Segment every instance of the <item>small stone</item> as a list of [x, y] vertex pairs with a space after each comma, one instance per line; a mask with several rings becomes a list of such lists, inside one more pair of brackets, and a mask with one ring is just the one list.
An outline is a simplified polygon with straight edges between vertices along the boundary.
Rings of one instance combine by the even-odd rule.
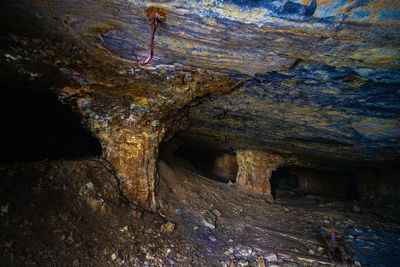
[[267, 259], [268, 263], [277, 262], [278, 262], [278, 258], [276, 254], [277, 253], [270, 253], [268, 254], [264, 257], [266, 261]]
[[136, 218], [139, 218], [139, 220], [142, 216], [142, 212], [139, 210], [133, 210], [132, 212], [132, 216]]
[[319, 246], [318, 248], [317, 246], [317, 252], [320, 254], [324, 253], [325, 249], [324, 248]]
[[211, 229], [215, 229], [215, 227], [216, 219], [217, 219], [215, 214], [209, 211], [206, 211], [204, 215], [203, 224], [205, 226]]
[[211, 241], [215, 242], [216, 240], [217, 242], [217, 238], [215, 236], [211, 235], [208, 237]]
[[6, 53], [7, 54], [4, 54], [5, 57], [14, 61], [15, 61], [16, 58], [15, 57], [11, 55]]
[[74, 261], [73, 259], [72, 266], [79, 266], [79, 260], [75, 259]]
[[239, 254], [242, 256], [246, 257], [251, 256], [252, 252], [252, 248], [251, 248], [247, 246], [245, 246], [241, 244], [240, 244], [236, 247], [237, 249]]
[[238, 266], [244, 267], [249, 265], [248, 261], [246, 260], [239, 260], [237, 263]]
[[173, 232], [175, 227], [175, 223], [169, 222], [166, 223], [162, 225], [161, 226], [160, 228], [161, 232], [165, 233], [169, 233]]
[[197, 225], [193, 227], [194, 230], [198, 230], [199, 228]]
[[128, 230], [128, 226], [123, 226], [125, 227], [120, 228], [119, 231], [122, 232], [127, 232]]
[[309, 256], [310, 255], [315, 255], [315, 251], [311, 249], [308, 251]]
[[165, 257], [169, 255], [171, 251], [171, 249], [169, 248], [164, 248], [163, 250]]
[[72, 233], [70, 233], [70, 234], [67, 239], [67, 240], [69, 243], [73, 243], [74, 241], [74, 239]]
[[288, 208], [284, 207], [284, 211], [286, 212], [290, 212], [290, 210]]
[[192, 77], [191, 79], [191, 73], [186, 73], [184, 78], [184, 82], [186, 82], [186, 83], [191, 81]]
[[229, 239], [228, 242], [232, 243], [234, 241], [231, 239]]
[[354, 261], [354, 265], [358, 267], [361, 267], [362, 266], [360, 262], [358, 261]]
[[330, 221], [327, 219], [325, 219], [324, 222], [326, 224], [330, 224]]
[[223, 215], [222, 214], [219, 210], [215, 209], [211, 212], [214, 214], [219, 217], [219, 216]]
[[361, 211], [358, 205], [354, 205], [352, 208], [353, 212], [358, 213]]
[[119, 258], [121, 252], [118, 250], [112, 254], [111, 257], [114, 262], [117, 258]]
[[233, 247], [231, 247], [223, 253], [225, 254], [223, 255], [228, 255], [226, 256], [233, 254], [234, 250]]
[[262, 258], [258, 258], [257, 261], [258, 267], [266, 267], [265, 260]]
[[204, 226], [210, 228], [211, 229], [215, 229], [215, 225], [209, 222], [205, 219], [204, 219], [202, 223], [203, 223]]

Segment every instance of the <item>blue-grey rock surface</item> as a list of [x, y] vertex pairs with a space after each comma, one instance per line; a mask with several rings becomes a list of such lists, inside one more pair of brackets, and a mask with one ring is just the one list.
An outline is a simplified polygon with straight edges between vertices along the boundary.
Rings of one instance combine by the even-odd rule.
[[[111, 0], [48, 1], [44, 0], [26, 1], [2, 1], [0, 26], [3, 33], [1, 53], [3, 61], [41, 76], [45, 76], [46, 68], [35, 68], [33, 61], [55, 68], [75, 87], [85, 88], [78, 97], [87, 101], [92, 97], [100, 104], [92, 109], [101, 119], [90, 125], [91, 130], [107, 118], [116, 125], [130, 114], [150, 126], [156, 119], [168, 129], [173, 115], [187, 113], [185, 124], [185, 135], [233, 149], [244, 147], [268, 149], [291, 154], [330, 159], [386, 161], [398, 161], [400, 156], [400, 1], [353, 1], [330, 0], [242, 1], [237, 0], [159, 1]], [[149, 65], [142, 68], [137, 65], [134, 57], [145, 58], [150, 36], [150, 25], [145, 10], [151, 6], [162, 9], [166, 14], [166, 19], [156, 30], [154, 59]], [[124, 108], [116, 108], [122, 97], [127, 101], [126, 106], [136, 107], [128, 111]], [[230, 81], [222, 85], [212, 80]], [[192, 79], [193, 70], [201, 74]]]

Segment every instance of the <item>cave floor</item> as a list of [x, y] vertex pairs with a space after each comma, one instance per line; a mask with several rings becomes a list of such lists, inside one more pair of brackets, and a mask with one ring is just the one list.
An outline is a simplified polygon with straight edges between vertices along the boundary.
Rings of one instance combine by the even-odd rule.
[[262, 266], [262, 258], [266, 264], [284, 266], [309, 266], [334, 265], [328, 258], [323, 237], [334, 227], [337, 240], [348, 254], [348, 261], [345, 265], [358, 264], [395, 266], [400, 260], [400, 230], [397, 207], [379, 206], [367, 203], [358, 203], [361, 212], [351, 211], [355, 203], [308, 195], [299, 196], [290, 192], [278, 192], [275, 203], [269, 203], [262, 199], [251, 197], [239, 191], [234, 184], [221, 183], [202, 177], [186, 161], [159, 161], [160, 180], [158, 185], [160, 204], [159, 214], [144, 211], [122, 198], [117, 190], [117, 181], [107, 164], [96, 158], [88, 158], [79, 160], [5, 164], [0, 164], [0, 229], [0, 266], [21, 266], [28, 265], [51, 266], [221, 266]]

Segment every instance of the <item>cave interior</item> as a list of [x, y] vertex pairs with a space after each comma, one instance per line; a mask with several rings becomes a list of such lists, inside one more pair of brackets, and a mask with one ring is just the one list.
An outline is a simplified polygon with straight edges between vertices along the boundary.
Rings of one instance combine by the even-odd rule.
[[400, 259], [400, 4], [395, 1], [385, 4], [374, 1], [233, 1], [154, 1], [150, 4], [142, 1], [109, 0], [45, 1], [7, 1], [0, 4], [0, 84], [1, 88], [0, 115], [2, 120], [0, 166], [0, 200], [1, 208], [0, 265], [5, 266], [259, 266], [398, 266]]

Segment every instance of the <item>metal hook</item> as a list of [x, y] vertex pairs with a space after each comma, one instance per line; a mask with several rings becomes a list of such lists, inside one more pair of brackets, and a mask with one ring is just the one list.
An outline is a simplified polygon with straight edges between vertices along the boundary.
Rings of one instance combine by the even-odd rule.
[[142, 61], [141, 62], [137, 56], [135, 56], [135, 58], [139, 65], [143, 66], [147, 64], [152, 60], [154, 53], [154, 38], [155, 34], [158, 24], [163, 22], [166, 18], [166, 16], [164, 12], [159, 8], [155, 7], [150, 7], [146, 10], [147, 16], [148, 17], [149, 17], [151, 24], [151, 35], [149, 48], [148, 53], [146, 60]]

